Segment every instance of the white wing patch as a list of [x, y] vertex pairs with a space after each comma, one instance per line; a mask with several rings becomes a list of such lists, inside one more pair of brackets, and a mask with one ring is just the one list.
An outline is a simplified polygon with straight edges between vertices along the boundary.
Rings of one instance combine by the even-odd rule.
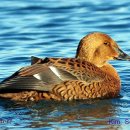
[[40, 78], [39, 74], [34, 74], [33, 76], [38, 79], [41, 80], [41, 76]]
[[53, 73], [61, 79], [61, 76], [56, 68], [52, 66], [49, 66], [49, 67]]

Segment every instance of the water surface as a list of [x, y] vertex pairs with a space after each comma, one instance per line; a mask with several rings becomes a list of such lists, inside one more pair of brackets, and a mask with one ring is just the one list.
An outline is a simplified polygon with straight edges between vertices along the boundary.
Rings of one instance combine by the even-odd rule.
[[[126, 0], [121, 1], [117, 0], [111, 0], [107, 1], [97, 0], [96, 1], [84, 0], [80, 1], [76, 0], [69, 1], [63, 0], [18, 0], [1, 0], [0, 9], [0, 80], [2, 80], [14, 72], [22, 67], [30, 64], [30, 58], [32, 55], [42, 57], [74, 57], [76, 49], [80, 39], [87, 34], [94, 31], [98, 31], [106, 33], [112, 37], [121, 47], [126, 53], [130, 54], [130, 3]], [[57, 130], [65, 129], [64, 130], [72, 129], [76, 130], [83, 129], [108, 129], [112, 130], [121, 129], [126, 129], [130, 128], [130, 66], [130, 62], [126, 61], [112, 61], [112, 63], [119, 73], [122, 80], [121, 98], [97, 101], [92, 102], [84, 101], [60, 102], [45, 101], [24, 103], [14, 102], [7, 100], [0, 100], [0, 129], [5, 130], [29, 130], [33, 129], [40, 130], [46, 129]]]

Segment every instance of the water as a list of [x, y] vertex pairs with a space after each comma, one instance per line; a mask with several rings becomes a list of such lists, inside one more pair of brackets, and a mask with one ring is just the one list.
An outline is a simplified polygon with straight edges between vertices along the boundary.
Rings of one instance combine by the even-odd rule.
[[[42, 57], [74, 57], [79, 40], [84, 36], [90, 32], [97, 31], [103, 32], [108, 34], [117, 41], [119, 45], [126, 53], [130, 54], [130, 12], [129, 14], [130, 7], [130, 3], [126, 0], [121, 1], [115, 0], [104, 1], [100, 0], [93, 1], [87, 0], [78, 1], [78, 0], [69, 1], [65, 0], [20, 0], [1, 0], [0, 7], [0, 80], [2, 80], [20, 68], [30, 64], [30, 58], [32, 55]], [[126, 61], [112, 61], [112, 63], [119, 73], [122, 80], [121, 98], [91, 102], [82, 101], [62, 102], [43, 101], [35, 102], [22, 103], [5, 100], [0, 100], [0, 129], [3, 130], [44, 130], [66, 130], [94, 129], [98, 128], [99, 129], [113, 130], [122, 129], [126, 130], [130, 128], [130, 79], [130, 62]]]

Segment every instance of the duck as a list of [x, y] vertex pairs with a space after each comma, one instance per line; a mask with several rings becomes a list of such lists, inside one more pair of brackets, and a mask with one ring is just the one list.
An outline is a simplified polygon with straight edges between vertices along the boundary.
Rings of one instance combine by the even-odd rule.
[[130, 60], [130, 56], [123, 52], [114, 40], [108, 35], [104, 33], [98, 32], [92, 32], [81, 39], [77, 48], [75, 57], [71, 58], [60, 58], [52, 57], [40, 58], [32, 56], [31, 59], [31, 65], [23, 67], [7, 78], [0, 83], [0, 98], [8, 99], [16, 101], [32, 101], [47, 100], [68, 101], [73, 100], [96, 99], [102, 99], [117, 98], [120, 94], [121, 85], [121, 81], [119, 76], [116, 70], [109, 62], [111, 60]]

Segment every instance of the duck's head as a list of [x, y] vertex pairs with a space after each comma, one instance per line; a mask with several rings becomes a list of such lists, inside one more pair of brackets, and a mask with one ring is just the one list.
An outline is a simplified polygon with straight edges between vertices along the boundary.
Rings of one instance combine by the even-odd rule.
[[105, 34], [97, 32], [96, 32], [89, 34], [82, 38], [79, 44], [76, 55], [76, 58], [78, 58], [86, 60], [94, 64], [99, 67], [101, 67], [105, 65], [107, 61], [112, 60], [130, 60], [130, 56], [129, 56], [121, 50], [117, 44], [112, 38]]

